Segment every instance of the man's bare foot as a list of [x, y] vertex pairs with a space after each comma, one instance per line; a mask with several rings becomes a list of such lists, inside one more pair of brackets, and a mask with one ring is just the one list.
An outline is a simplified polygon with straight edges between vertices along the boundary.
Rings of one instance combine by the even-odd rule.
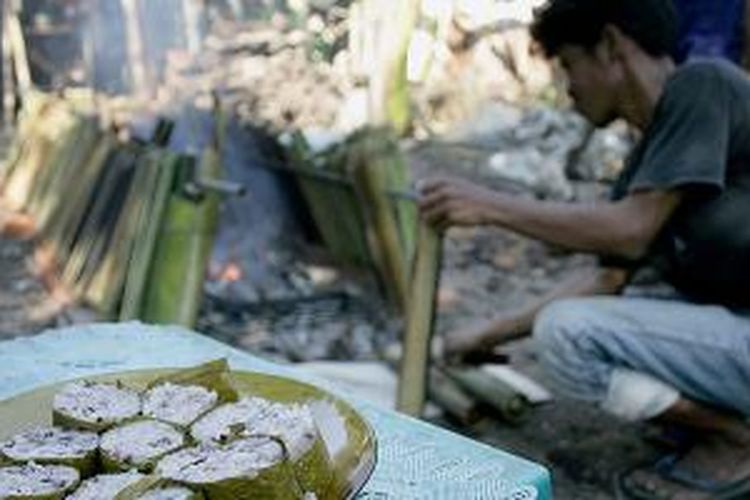
[[715, 494], [746, 480], [750, 480], [750, 427], [738, 428], [728, 432], [714, 434], [700, 440], [684, 455], [671, 461], [663, 461], [656, 467], [638, 469], [630, 474], [623, 480], [626, 490], [642, 492], [654, 498], [700, 500], [715, 498]]

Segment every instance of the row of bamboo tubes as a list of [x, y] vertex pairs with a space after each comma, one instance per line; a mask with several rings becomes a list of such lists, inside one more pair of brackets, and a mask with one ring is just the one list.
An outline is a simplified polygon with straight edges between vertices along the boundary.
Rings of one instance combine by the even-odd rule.
[[196, 174], [215, 178], [221, 171], [220, 144], [215, 140], [198, 160], [170, 152], [159, 144], [139, 144], [119, 139], [114, 131], [103, 128], [92, 107], [82, 105], [74, 100], [32, 92], [26, 98], [15, 140], [0, 177], [3, 200], [9, 208], [32, 216], [36, 222], [40, 252], [50, 264], [55, 277], [74, 300], [84, 302], [96, 309], [103, 319], [132, 320], [195, 326], [206, 269], [217, 223], [219, 199], [210, 193], [200, 199], [187, 196], [182, 189]]

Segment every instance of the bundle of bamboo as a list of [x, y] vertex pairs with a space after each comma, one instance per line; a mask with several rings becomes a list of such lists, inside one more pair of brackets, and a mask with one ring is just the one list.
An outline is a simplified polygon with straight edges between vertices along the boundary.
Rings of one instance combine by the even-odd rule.
[[[179, 156], [159, 146], [167, 143], [172, 127], [166, 121], [158, 128], [151, 145], [119, 141], [115, 133], [103, 129], [97, 116], [85, 111], [91, 108], [83, 99], [68, 99], [33, 93], [28, 96], [8, 162], [0, 174], [3, 198], [12, 209], [25, 212], [36, 220], [42, 253], [50, 259], [59, 283], [77, 300], [86, 301], [107, 319], [139, 319], [193, 326], [197, 317], [200, 294], [217, 223], [219, 200], [217, 194], [190, 197], [184, 194], [184, 185], [195, 180], [194, 159]], [[200, 160], [200, 176], [210, 179], [217, 177], [221, 170], [221, 132], [223, 121], [217, 119], [217, 136]]]
[[414, 201], [393, 195], [408, 192], [410, 183], [409, 173], [396, 137], [388, 128], [365, 128], [351, 135], [346, 141], [320, 154], [313, 154], [301, 134], [295, 135], [290, 149], [293, 168], [297, 174], [297, 181], [306, 200], [313, 218], [325, 244], [334, 258], [343, 263], [374, 266], [390, 301], [400, 311], [405, 311], [407, 298], [407, 285], [410, 267], [414, 255], [417, 213]]

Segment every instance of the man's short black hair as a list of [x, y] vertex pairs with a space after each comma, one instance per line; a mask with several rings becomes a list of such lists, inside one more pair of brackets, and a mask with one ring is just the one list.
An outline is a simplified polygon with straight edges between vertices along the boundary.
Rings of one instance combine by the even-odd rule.
[[533, 37], [541, 46], [548, 57], [555, 57], [563, 45], [573, 45], [589, 49], [593, 48], [601, 39], [605, 25], [610, 24], [616, 26], [625, 34], [631, 38], [647, 53], [656, 57], [672, 55], [677, 42], [678, 30], [678, 16], [671, 0], [549, 0], [547, 4], [536, 11], [532, 31]]

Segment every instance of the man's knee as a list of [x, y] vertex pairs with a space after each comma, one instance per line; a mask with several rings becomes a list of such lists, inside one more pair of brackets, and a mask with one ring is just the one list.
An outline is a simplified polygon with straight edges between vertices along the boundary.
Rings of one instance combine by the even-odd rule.
[[589, 331], [593, 317], [596, 313], [596, 306], [589, 299], [566, 299], [551, 303], [542, 309], [535, 319], [533, 331], [536, 344], [542, 350], [549, 350], [556, 352], [569, 349], [574, 342]]

